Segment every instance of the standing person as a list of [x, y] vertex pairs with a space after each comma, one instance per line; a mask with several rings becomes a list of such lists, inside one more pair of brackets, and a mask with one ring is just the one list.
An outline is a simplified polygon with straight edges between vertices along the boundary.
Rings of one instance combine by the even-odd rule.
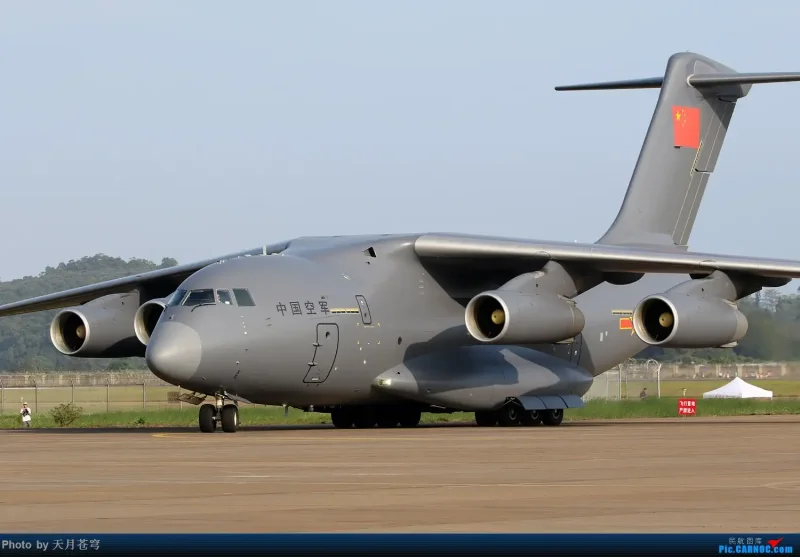
[[20, 411], [22, 417], [23, 427], [31, 427], [31, 411], [27, 404], [27, 402], [23, 402], [23, 405]]

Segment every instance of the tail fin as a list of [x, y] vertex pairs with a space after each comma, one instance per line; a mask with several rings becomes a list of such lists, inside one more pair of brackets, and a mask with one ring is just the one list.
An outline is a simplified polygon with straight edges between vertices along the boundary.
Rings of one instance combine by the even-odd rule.
[[701, 55], [686, 52], [671, 55], [663, 77], [558, 87], [558, 91], [660, 88], [660, 93], [652, 119], [622, 205], [614, 222], [598, 242], [608, 244], [638, 244], [672, 246], [686, 249], [696, 216], [709, 178], [714, 169], [728, 129], [737, 100], [747, 95], [752, 84], [794, 81], [800, 81], [800, 73], [738, 73], [719, 63]]

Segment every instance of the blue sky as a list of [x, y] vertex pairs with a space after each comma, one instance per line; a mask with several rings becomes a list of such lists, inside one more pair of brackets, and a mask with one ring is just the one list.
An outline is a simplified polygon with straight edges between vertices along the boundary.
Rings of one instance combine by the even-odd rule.
[[[703, 53], [741, 71], [800, 71], [796, 31], [800, 2], [727, 3], [612, 1], [597, 2], [471, 1], [368, 1], [106, 2], [86, 1], [57, 3], [3, 2], [0, 6], [0, 177], [3, 280], [39, 273], [45, 266], [95, 253], [157, 260], [168, 255], [186, 262], [302, 235], [445, 231], [593, 242], [605, 231], [619, 208], [654, 107], [657, 90], [555, 93], [557, 84], [661, 75], [671, 53], [687, 50]], [[796, 163], [800, 84], [758, 85], [740, 102], [692, 234], [691, 249], [723, 253], [800, 259], [800, 245], [795, 241], [800, 167]]]

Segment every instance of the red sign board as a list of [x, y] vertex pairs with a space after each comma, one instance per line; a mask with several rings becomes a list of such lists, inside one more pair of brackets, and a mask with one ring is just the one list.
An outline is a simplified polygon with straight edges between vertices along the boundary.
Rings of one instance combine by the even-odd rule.
[[682, 398], [678, 398], [678, 416], [691, 415], [696, 415], [696, 399]]

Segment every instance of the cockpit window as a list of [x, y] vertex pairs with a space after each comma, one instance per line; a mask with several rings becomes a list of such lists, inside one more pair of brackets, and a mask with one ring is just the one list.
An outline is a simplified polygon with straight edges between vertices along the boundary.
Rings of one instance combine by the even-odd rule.
[[177, 290], [171, 295], [166, 304], [167, 307], [171, 307], [178, 306], [184, 298], [188, 290], [182, 289]]
[[247, 289], [238, 289], [234, 288], [233, 293], [239, 306], [254, 306], [256, 305], [252, 297]]
[[215, 297], [213, 289], [199, 289], [191, 291], [186, 299], [183, 303], [184, 306], [196, 306], [202, 304], [215, 304]]
[[233, 303], [230, 291], [228, 290], [217, 290], [217, 296], [218, 300], [221, 304], [230, 305]]

